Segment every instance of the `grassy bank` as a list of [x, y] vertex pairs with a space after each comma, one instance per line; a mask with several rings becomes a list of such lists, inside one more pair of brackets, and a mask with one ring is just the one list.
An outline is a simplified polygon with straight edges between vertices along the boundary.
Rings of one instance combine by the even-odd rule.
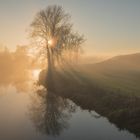
[[[123, 91], [119, 90], [108, 90], [97, 81], [91, 77], [88, 76], [84, 73], [80, 71], [80, 72], [74, 69], [68, 69], [62, 71], [58, 70], [53, 73], [53, 81], [54, 83], [53, 88], [53, 92], [62, 96], [70, 99], [82, 108], [91, 111], [89, 110], [94, 110], [101, 115], [107, 117], [109, 121], [113, 123], [120, 129], [126, 129], [133, 133], [140, 138], [140, 98], [137, 96], [130, 94], [123, 94]], [[44, 78], [43, 74], [42, 75]]]

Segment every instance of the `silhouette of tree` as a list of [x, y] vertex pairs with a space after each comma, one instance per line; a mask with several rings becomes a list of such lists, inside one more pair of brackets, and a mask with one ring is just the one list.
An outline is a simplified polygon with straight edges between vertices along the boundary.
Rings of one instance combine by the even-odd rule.
[[[84, 42], [84, 38], [83, 36], [73, 32], [72, 25], [70, 22], [70, 15], [66, 13], [65, 12], [61, 6], [60, 6], [52, 5], [54, 6], [49, 6], [45, 9], [44, 9], [39, 12], [38, 12], [36, 16], [31, 24], [31, 36], [36, 43], [36, 45], [39, 51], [40, 56], [43, 57], [47, 58], [48, 68], [48, 72], [47, 76], [48, 80], [51, 81], [52, 77], [52, 70], [54, 69], [55, 65], [55, 64], [59, 64], [63, 62], [66, 58], [66, 51], [67, 53], [68, 51], [70, 60], [78, 58], [78, 55], [81, 48], [81, 44]], [[52, 86], [52, 83], [50, 82], [51, 83]]]

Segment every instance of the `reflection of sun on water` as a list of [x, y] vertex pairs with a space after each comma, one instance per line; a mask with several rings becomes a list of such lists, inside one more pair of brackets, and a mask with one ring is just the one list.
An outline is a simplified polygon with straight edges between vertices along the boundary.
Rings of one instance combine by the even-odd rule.
[[42, 69], [34, 69], [32, 72], [33, 78], [37, 80], [39, 76], [39, 74], [41, 70]]

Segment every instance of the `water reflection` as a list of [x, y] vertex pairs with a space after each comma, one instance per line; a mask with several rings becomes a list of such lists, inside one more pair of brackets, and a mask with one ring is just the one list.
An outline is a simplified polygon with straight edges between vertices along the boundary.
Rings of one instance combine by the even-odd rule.
[[[2, 74], [2, 77], [0, 79], [0, 87], [5, 88], [10, 87], [8, 86], [12, 86], [15, 87], [18, 92], [29, 92], [33, 89], [34, 85], [36, 82], [37, 81], [40, 70], [41, 69], [37, 69], [29, 70], [24, 69], [20, 71], [15, 73], [11, 73], [11, 76], [10, 76], [6, 74]], [[1, 76], [1, 71], [0, 74]]]
[[[115, 140], [135, 140], [136, 138], [130, 133], [124, 130], [129, 130], [139, 137], [139, 125], [140, 127], [139, 118], [139, 100], [134, 100], [132, 105], [134, 110], [130, 110], [131, 106], [127, 107], [123, 101], [127, 101], [127, 98], [123, 99], [122, 97], [112, 95], [112, 97], [108, 96], [98, 96], [101, 94], [90, 94], [90, 92], [84, 96], [81, 96], [81, 92], [74, 93], [69, 91], [67, 94], [60, 94], [56, 93], [48, 92], [43, 88], [41, 88], [34, 84], [39, 70], [31, 71], [27, 71], [23, 70], [21, 73], [17, 73], [17, 75], [13, 75], [11, 80], [8, 76], [3, 75], [4, 79], [0, 79], [0, 120], [1, 124], [2, 124], [0, 128], [0, 139], [8, 140], [12, 137], [19, 137], [19, 139], [26, 137], [25, 140], [29, 139], [40, 140], [45, 140], [47, 137], [47, 140], [62, 139], [70, 140], [73, 139], [85, 139], [84, 136], [89, 140], [94, 138], [102, 140], [110, 135], [110, 139]], [[118, 110], [118, 107], [123, 103], [124, 103], [123, 110]], [[109, 122], [101, 116], [106, 116], [110, 122]], [[1, 137], [9, 136], [9, 138], [5, 139]], [[20, 75], [23, 72], [25, 76]], [[36, 131], [39, 132], [39, 137], [36, 132]], [[112, 125], [113, 122], [116, 126]], [[103, 98], [105, 97], [111, 97], [109, 98]], [[51, 138], [49, 136], [55, 136]], [[81, 90], [78, 86], [76, 87]], [[8, 91], [5, 89], [9, 89]], [[98, 91], [96, 88], [96, 92]], [[28, 111], [28, 115], [26, 114]], [[95, 113], [98, 112], [99, 114]], [[87, 91], [87, 89], [84, 90]]]
[[75, 105], [70, 103], [67, 99], [60, 97], [53, 93], [48, 92], [44, 89], [40, 89], [42, 90], [37, 90], [36, 96], [32, 96], [31, 99], [32, 100], [30, 108], [30, 117], [35, 126], [36, 129], [43, 134], [54, 136], [57, 136], [61, 134], [61, 132], [69, 127], [69, 125], [68, 121], [71, 117], [72, 113], [74, 113], [76, 109], [76, 107]]
[[75, 140], [79, 139], [81, 140], [85, 140], [85, 138], [89, 140], [96, 139], [103, 140], [107, 138], [111, 140], [137, 140], [133, 135], [126, 131], [120, 131], [105, 118], [93, 111], [89, 112], [88, 110], [82, 109], [82, 104], [80, 107], [75, 104], [70, 100], [63, 97], [61, 97], [56, 94], [48, 92], [43, 88], [35, 89], [30, 91], [31, 93], [26, 92], [21, 94], [21, 92], [17, 91], [15, 87], [10, 87], [8, 88], [0, 88], [0, 93], [2, 93], [0, 97], [0, 125], [1, 123], [0, 130], [0, 139], [5, 140], [10, 140], [12, 139], [17, 140], [21, 139], [26, 140], [57, 140], [71, 140], [71, 139]]

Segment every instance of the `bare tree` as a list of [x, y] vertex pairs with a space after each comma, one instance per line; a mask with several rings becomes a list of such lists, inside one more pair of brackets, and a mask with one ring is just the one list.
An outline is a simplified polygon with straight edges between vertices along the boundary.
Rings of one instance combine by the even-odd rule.
[[40, 54], [41, 56], [45, 54], [45, 55], [47, 59], [48, 67], [48, 76], [52, 74], [51, 73], [55, 66], [55, 62], [57, 62], [62, 59], [64, 60], [65, 53], [67, 52], [71, 55], [70, 58], [72, 58], [74, 53], [78, 56], [78, 53], [81, 47], [80, 47], [84, 40], [83, 36], [80, 35], [76, 33], [73, 33], [72, 29], [72, 25], [70, 22], [70, 15], [66, 13], [65, 12], [61, 6], [52, 5], [54, 6], [49, 6], [45, 9], [44, 9], [39, 12], [38, 12], [31, 25], [31, 37], [37, 42], [37, 46], [38, 46], [41, 53]]

